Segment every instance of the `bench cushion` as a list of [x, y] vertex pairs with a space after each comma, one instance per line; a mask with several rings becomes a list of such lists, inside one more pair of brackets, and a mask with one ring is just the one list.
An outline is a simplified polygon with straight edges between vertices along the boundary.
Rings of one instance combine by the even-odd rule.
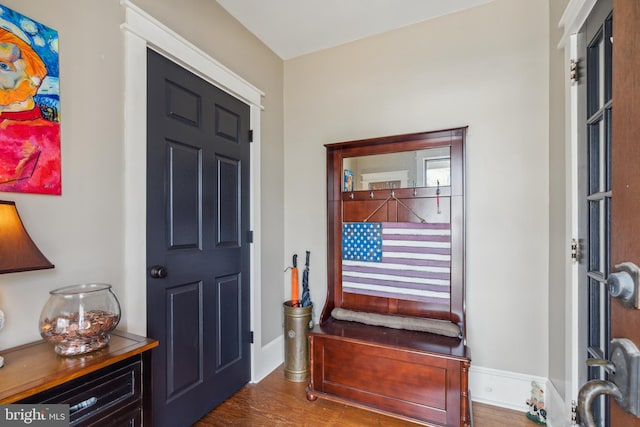
[[350, 321], [357, 322], [369, 325], [380, 326], [396, 329], [402, 329], [416, 331], [427, 332], [450, 337], [462, 337], [461, 331], [458, 325], [448, 321], [425, 318], [420, 318], [372, 313], [354, 311], [336, 307], [331, 312], [332, 317], [338, 320]]

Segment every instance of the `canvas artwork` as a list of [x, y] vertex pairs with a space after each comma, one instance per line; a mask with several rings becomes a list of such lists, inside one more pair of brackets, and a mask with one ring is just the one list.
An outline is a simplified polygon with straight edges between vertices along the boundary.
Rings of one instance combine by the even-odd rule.
[[350, 192], [354, 191], [354, 172], [348, 169], [344, 169], [344, 182], [343, 191], [346, 192]]
[[451, 266], [451, 225], [447, 223], [370, 222], [344, 222], [342, 234], [342, 288], [344, 292], [365, 295], [444, 304], [450, 304]]
[[0, 4], [0, 192], [17, 192], [61, 195], [60, 117], [58, 41], [57, 31]]

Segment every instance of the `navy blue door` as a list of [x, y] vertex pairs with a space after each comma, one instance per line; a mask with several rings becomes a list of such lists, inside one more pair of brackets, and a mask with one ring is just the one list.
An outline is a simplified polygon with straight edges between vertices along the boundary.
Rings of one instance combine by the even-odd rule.
[[249, 106], [150, 49], [148, 53], [147, 182], [147, 311], [148, 335], [160, 341], [152, 356], [152, 372], [153, 426], [189, 426], [239, 389], [250, 380], [249, 245], [247, 241], [249, 230]]

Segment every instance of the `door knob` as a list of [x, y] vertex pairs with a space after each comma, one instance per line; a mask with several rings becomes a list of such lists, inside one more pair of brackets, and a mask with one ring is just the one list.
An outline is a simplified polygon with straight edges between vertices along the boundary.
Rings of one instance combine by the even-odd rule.
[[592, 404], [599, 395], [604, 394], [614, 397], [617, 404], [625, 411], [640, 418], [640, 351], [631, 340], [624, 338], [616, 338], [611, 341], [610, 350], [610, 361], [599, 359], [591, 359], [586, 362], [588, 366], [602, 366], [609, 372], [611, 381], [599, 380], [593, 380], [588, 382], [580, 389], [578, 397], [578, 413], [583, 427], [597, 427], [592, 411]]
[[640, 274], [640, 269], [634, 264], [630, 262], [625, 262], [616, 265], [613, 273], [609, 274], [607, 280], [610, 296], [620, 299], [621, 303], [626, 307], [638, 309], [640, 306], [639, 296]]
[[150, 272], [150, 276], [153, 278], [164, 278], [166, 277], [168, 273], [166, 267], [158, 265], [155, 265], [151, 267]]
[[604, 394], [612, 396], [617, 400], [622, 398], [622, 394], [619, 388], [613, 382], [602, 380], [593, 380], [586, 383], [580, 390], [578, 396], [578, 413], [580, 422], [583, 427], [599, 427], [593, 415], [592, 408], [593, 403], [599, 395]]

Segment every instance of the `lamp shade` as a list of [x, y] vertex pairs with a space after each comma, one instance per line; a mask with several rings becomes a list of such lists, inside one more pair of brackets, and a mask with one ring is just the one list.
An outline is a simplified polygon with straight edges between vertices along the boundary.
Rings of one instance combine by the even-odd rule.
[[54, 268], [54, 266], [40, 251], [28, 234], [23, 225], [18, 213], [14, 202], [0, 201], [0, 274], [5, 273]]

